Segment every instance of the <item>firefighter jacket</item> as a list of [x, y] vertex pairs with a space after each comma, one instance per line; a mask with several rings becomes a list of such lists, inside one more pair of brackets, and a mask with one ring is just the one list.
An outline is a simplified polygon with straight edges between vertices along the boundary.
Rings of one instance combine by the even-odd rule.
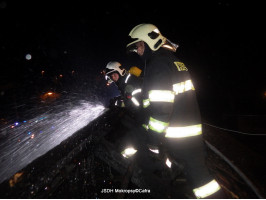
[[143, 84], [143, 106], [145, 110], [145, 120], [149, 130], [163, 135], [168, 138], [173, 138], [188, 137], [201, 134], [201, 119], [198, 104], [196, 98], [195, 88], [192, 81], [187, 67], [173, 55], [173, 53], [161, 47], [159, 50], [152, 53], [146, 62], [145, 76]]
[[[205, 197], [218, 191], [220, 187], [213, 178], [205, 164], [205, 147], [202, 136], [202, 129], [200, 113], [196, 97], [195, 88], [187, 67], [179, 60], [174, 56], [172, 52], [161, 47], [158, 51], [152, 52], [146, 60], [145, 74], [142, 88], [143, 94], [143, 110], [144, 122], [148, 131], [149, 139], [148, 143], [152, 142], [152, 145], [158, 145], [163, 144], [167, 149], [168, 153], [172, 154], [172, 159], [180, 159], [186, 163], [186, 168], [187, 178], [194, 193], [198, 197]], [[203, 191], [210, 191], [207, 194]]]
[[141, 90], [142, 79], [133, 75], [129, 73], [126, 73], [125, 76], [120, 76], [119, 80], [116, 83], [117, 86], [125, 105], [125, 107], [133, 108], [134, 109], [139, 107], [142, 105], [141, 96], [140, 98]]

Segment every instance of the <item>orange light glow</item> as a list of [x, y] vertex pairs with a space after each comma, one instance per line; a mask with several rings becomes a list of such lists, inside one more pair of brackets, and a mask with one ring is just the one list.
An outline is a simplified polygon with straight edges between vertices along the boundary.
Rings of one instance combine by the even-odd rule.
[[60, 97], [60, 94], [53, 92], [48, 92], [44, 94], [39, 97], [43, 100], [41, 101], [51, 101], [55, 100]]
[[16, 183], [20, 181], [22, 177], [23, 173], [24, 172], [19, 172], [15, 174], [9, 181], [9, 185], [10, 187], [14, 187]]

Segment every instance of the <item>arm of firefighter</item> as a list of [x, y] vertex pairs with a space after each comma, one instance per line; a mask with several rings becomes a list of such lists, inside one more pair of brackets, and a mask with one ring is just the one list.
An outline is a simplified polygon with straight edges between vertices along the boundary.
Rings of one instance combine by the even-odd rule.
[[172, 77], [172, 73], [170, 68], [165, 61], [155, 61], [151, 63], [149, 67], [148, 65], [148, 70], [146, 75], [146, 79], [144, 83], [143, 88], [145, 94], [144, 98], [148, 98], [149, 104], [146, 108], [145, 115], [145, 120], [148, 126], [149, 131], [153, 131], [159, 133], [163, 133], [167, 127], [173, 110], [173, 105], [175, 97], [173, 90]]
[[118, 97], [115, 97], [111, 99], [110, 98], [109, 106], [110, 108], [115, 107], [125, 107], [124, 100], [125, 99], [121, 96], [116, 96]]
[[138, 106], [142, 105], [141, 98], [141, 79], [137, 77], [133, 76], [131, 76], [126, 87], [125, 88], [125, 93], [127, 98], [128, 96], [131, 102], [132, 102], [135, 107], [140, 107]]
[[186, 67], [184, 63], [180, 61], [177, 61], [172, 63], [173, 67], [173, 69], [177, 69], [174, 72], [175, 76], [173, 78], [173, 90], [177, 96], [177, 97], [185, 93], [190, 91], [195, 90], [190, 74], [187, 67]]

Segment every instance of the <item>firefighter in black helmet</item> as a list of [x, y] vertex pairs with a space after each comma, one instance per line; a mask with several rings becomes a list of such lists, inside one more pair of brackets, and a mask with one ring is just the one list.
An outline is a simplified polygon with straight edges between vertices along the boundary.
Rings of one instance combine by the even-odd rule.
[[[173, 52], [175, 52], [178, 45], [173, 43], [161, 34], [157, 27], [151, 24], [140, 24], [132, 29], [128, 36], [135, 40], [127, 45], [127, 50], [136, 53], [145, 60], [146, 65], [144, 69], [144, 77], [142, 90], [143, 98], [143, 111], [141, 116], [143, 116], [142, 123], [145, 124], [146, 128], [149, 133], [149, 141], [155, 145], [160, 145], [163, 141], [167, 144], [167, 148], [173, 159], [176, 158], [183, 160], [186, 165], [187, 178], [195, 196], [198, 198], [205, 198], [215, 193], [220, 190], [220, 186], [213, 178], [209, 172], [205, 164], [205, 148], [202, 137], [202, 128], [201, 119], [194, 86], [187, 66], [181, 61], [174, 56]], [[168, 163], [171, 167], [171, 159], [168, 159]]]

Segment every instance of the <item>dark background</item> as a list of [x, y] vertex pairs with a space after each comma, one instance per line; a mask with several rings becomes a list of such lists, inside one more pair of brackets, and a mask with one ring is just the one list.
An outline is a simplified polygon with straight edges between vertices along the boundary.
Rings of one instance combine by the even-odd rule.
[[[263, 9], [264, 5], [249, 1], [239, 3], [227, 1], [196, 2], [190, 1], [131, 1], [55, 1], [18, 1], [0, 1], [0, 65], [1, 69], [0, 82], [1, 115], [6, 115], [10, 104], [15, 101], [17, 106], [22, 102], [27, 104], [28, 100], [50, 89], [60, 92], [65, 91], [75, 91], [94, 96], [103, 102], [116, 94], [115, 87], [107, 88], [100, 72], [110, 60], [120, 61], [125, 68], [135, 65], [142, 67], [141, 61], [135, 56], [128, 56], [125, 52], [125, 47], [129, 40], [128, 34], [133, 27], [141, 23], [151, 23], [157, 26], [163, 35], [180, 46], [175, 55], [182, 60], [190, 70], [197, 93], [202, 113], [205, 118], [218, 119], [225, 114], [238, 115], [265, 115], [266, 88], [265, 57], [265, 13]], [[26, 60], [25, 56], [29, 53], [33, 56], [31, 60]], [[59, 74], [63, 75], [62, 79], [57, 78]], [[46, 71], [42, 77], [41, 73], [42, 70]]]

